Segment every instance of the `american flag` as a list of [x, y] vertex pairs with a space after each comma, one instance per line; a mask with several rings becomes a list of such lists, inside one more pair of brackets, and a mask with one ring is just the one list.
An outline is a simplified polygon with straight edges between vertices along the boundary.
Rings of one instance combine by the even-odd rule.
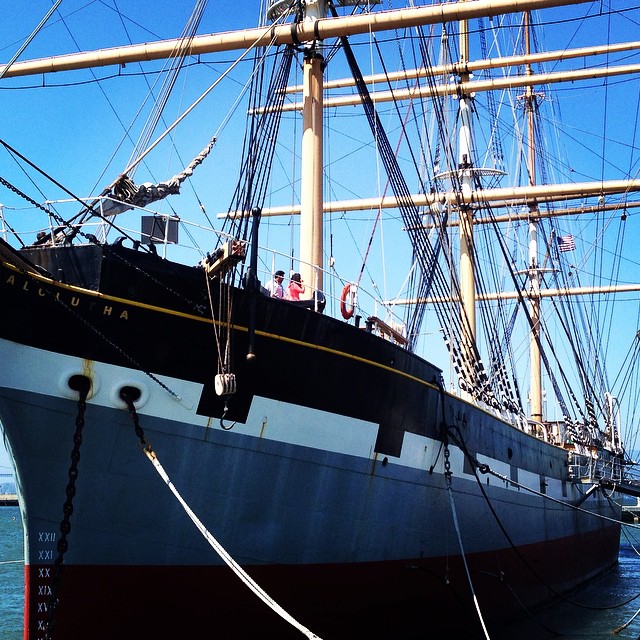
[[564, 252], [571, 251], [575, 249], [575, 241], [573, 235], [566, 235], [558, 237], [558, 248], [560, 252]]

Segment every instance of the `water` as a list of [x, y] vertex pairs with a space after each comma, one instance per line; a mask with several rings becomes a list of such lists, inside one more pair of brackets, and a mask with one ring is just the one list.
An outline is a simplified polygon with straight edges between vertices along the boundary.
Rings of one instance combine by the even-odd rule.
[[[640, 528], [623, 527], [618, 565], [607, 573], [568, 597], [566, 601], [535, 613], [531, 619], [519, 623], [516, 629], [517, 635], [513, 633], [491, 640], [548, 640], [552, 638], [566, 640], [609, 640], [616, 638], [637, 640], [640, 636], [640, 547]], [[613, 633], [628, 622], [628, 627]]]
[[0, 511], [0, 640], [22, 640], [23, 634], [23, 603], [24, 571], [23, 536], [21, 519], [18, 507], [9, 507], [1, 506]]
[[[623, 532], [618, 566], [586, 587], [571, 596], [572, 603], [564, 602], [535, 613], [532, 618], [509, 627], [497, 635], [493, 632], [490, 640], [546, 640], [561, 638], [565, 640], [610, 640], [614, 638], [637, 640], [640, 636], [640, 614], [632, 620], [633, 616], [640, 608], [640, 530], [626, 527]], [[0, 507], [0, 640], [23, 640], [23, 536], [19, 507]], [[631, 620], [630, 624], [615, 636], [612, 632]]]

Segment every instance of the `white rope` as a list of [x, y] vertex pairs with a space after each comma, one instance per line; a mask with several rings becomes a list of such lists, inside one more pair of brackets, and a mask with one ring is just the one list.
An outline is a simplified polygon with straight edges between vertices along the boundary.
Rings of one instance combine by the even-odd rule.
[[249, 588], [275, 612], [309, 638], [320, 640], [320, 638], [297, 621], [267, 594], [238, 564], [207, 529], [183, 499], [169, 478], [154, 452], [144, 448], [145, 453], [154, 466], [156, 470], [180, 503], [187, 514], [205, 538], [223, 560]]
[[613, 630], [611, 633], [614, 635], [617, 635], [622, 631], [627, 628], [640, 613], [640, 608], [627, 622]]
[[485, 625], [471, 578], [463, 546], [461, 534], [457, 517], [457, 514], [453, 497], [453, 494], [450, 480], [448, 480], [447, 485], [454, 524], [456, 530], [462, 558], [464, 565], [467, 578], [473, 597], [474, 604], [484, 633], [486, 639], [491, 640]]

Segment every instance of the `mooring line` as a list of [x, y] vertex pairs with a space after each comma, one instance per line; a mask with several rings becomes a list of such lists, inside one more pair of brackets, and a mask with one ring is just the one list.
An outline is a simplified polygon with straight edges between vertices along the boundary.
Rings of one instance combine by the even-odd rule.
[[286, 611], [253, 580], [231, 556], [211, 533], [207, 529], [182, 497], [164, 469], [150, 443], [147, 439], [141, 426], [135, 404], [136, 397], [133, 389], [129, 387], [123, 387], [120, 392], [120, 397], [127, 406], [141, 448], [160, 476], [180, 503], [184, 510], [205, 538], [222, 559], [249, 589], [271, 608], [276, 613], [286, 621], [312, 640], [321, 640], [321, 638], [309, 630]]
[[320, 638], [296, 620], [263, 590], [242, 568], [207, 529], [181, 496], [159, 461], [154, 451], [145, 447], [144, 452], [166, 484], [180, 503], [187, 514], [209, 543], [223, 560], [252, 591], [279, 615], [309, 638], [319, 640]]
[[633, 621], [640, 613], [640, 608], [627, 622], [613, 630], [610, 632], [614, 635], [617, 635], [628, 627]]
[[461, 554], [467, 578], [472, 595], [475, 608], [486, 639], [491, 640], [487, 630], [477, 598], [474, 588], [465, 553], [454, 500], [452, 486], [452, 473], [450, 469], [449, 450], [448, 444], [445, 440], [444, 453], [445, 463], [444, 463], [446, 483], [451, 507], [453, 521], [457, 536]]

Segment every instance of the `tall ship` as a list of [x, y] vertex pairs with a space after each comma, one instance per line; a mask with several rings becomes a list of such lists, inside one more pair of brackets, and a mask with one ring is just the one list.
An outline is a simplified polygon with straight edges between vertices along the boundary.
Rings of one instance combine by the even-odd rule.
[[2, 27], [0, 170], [0, 415], [4, 444], [12, 459], [25, 536], [25, 640], [185, 637], [411, 638], [416, 631], [486, 639], [501, 625], [563, 596], [617, 564], [621, 527], [621, 493], [637, 494], [628, 444], [635, 445], [639, 316], [637, 238], [640, 43], [632, 38], [640, 9], [628, 1], [589, 3], [566, 0], [474, 0], [442, 3], [381, 0], [278, 0], [237, 3], [178, 2], [161, 14], [153, 3], [73, 3], [34, 2], [28, 13]]

